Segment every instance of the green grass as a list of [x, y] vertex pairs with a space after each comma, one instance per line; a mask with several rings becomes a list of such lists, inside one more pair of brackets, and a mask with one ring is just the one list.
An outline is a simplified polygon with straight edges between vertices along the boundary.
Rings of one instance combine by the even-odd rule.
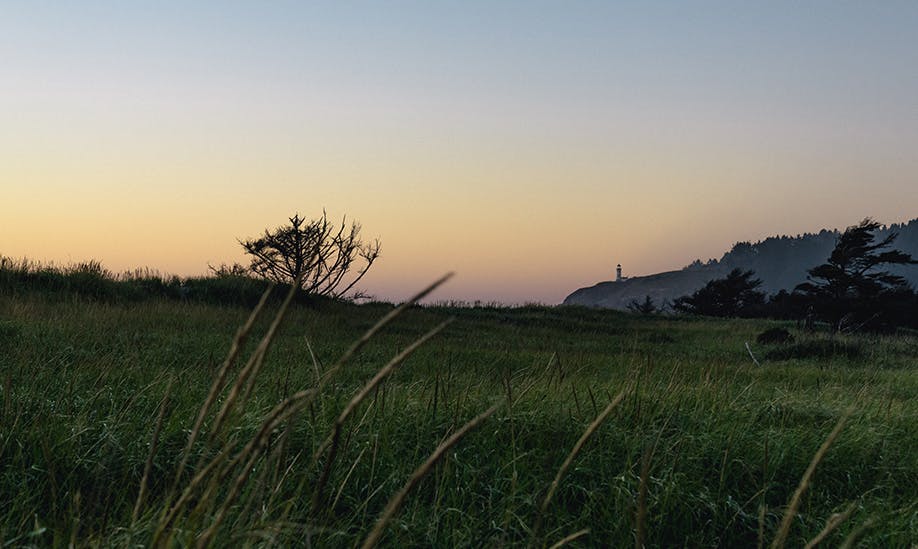
[[[855, 503], [854, 511], [825, 542], [835, 547], [867, 523], [861, 540], [869, 546], [910, 547], [918, 540], [918, 343], [915, 335], [835, 338], [797, 333], [791, 346], [755, 345], [755, 336], [777, 322], [668, 318], [569, 307], [411, 307], [389, 324], [324, 384], [314, 400], [266, 433], [264, 451], [244, 466], [227, 467], [223, 480], [207, 475], [161, 538], [181, 546], [194, 544], [230, 501], [210, 541], [218, 545], [303, 545], [347, 547], [362, 543], [391, 498], [443, 441], [481, 411], [499, 403], [498, 411], [465, 436], [422, 477], [382, 533], [385, 546], [440, 546], [549, 545], [586, 527], [590, 532], [571, 543], [576, 546], [633, 546], [639, 534], [648, 546], [753, 546], [774, 539], [785, 510], [813, 456], [846, 410], [854, 408], [844, 428], [817, 467], [792, 523], [787, 544], [800, 547], [820, 531], [832, 515]], [[21, 290], [0, 294], [0, 538], [12, 545], [148, 545], [162, 524], [163, 511], [223, 447], [229, 460], [254, 436], [273, 406], [296, 392], [313, 387], [358, 338], [393, 308], [389, 304], [292, 306], [272, 342], [250, 398], [233, 412], [226, 427], [213, 432], [214, 412], [209, 414], [174, 493], [173, 481], [195, 418], [237, 331], [251, 312], [247, 307], [150, 297], [139, 301]], [[449, 316], [456, 320], [415, 352], [361, 402], [343, 425], [333, 460], [315, 454], [348, 402], [389, 360]], [[627, 394], [575, 457], [543, 515], [539, 510], [551, 482], [584, 430], [623, 388]], [[164, 393], [173, 380], [139, 516], [131, 520]], [[273, 300], [257, 323], [230, 377], [237, 375], [281, 304]], [[744, 345], [747, 340], [763, 366], [755, 367]], [[329, 475], [320, 496], [314, 494], [325, 469]], [[232, 485], [241, 474], [246, 478], [234, 498]]]

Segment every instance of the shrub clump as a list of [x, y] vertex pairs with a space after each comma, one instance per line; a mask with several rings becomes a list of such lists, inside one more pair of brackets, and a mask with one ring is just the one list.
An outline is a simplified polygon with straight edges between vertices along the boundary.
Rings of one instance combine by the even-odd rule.
[[786, 329], [777, 327], [768, 329], [758, 334], [756, 341], [760, 344], [786, 344], [794, 342], [794, 336]]
[[837, 357], [856, 359], [863, 355], [862, 344], [855, 342], [847, 342], [823, 339], [818, 339], [789, 344], [774, 348], [765, 353], [765, 358], [776, 361], [796, 359], [823, 359]]

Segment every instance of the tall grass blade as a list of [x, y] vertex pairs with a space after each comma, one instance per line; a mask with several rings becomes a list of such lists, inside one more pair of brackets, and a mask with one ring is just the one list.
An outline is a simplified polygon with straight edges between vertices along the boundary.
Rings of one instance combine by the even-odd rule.
[[557, 472], [540, 507], [540, 512], [544, 513], [547, 509], [556, 492], [561, 481], [572, 463], [589, 439], [623, 399], [629, 389], [627, 387], [620, 392], [594, 420], [587, 428], [581, 436]]
[[335, 421], [332, 431], [313, 456], [315, 462], [327, 451], [328, 455], [321, 475], [315, 490], [313, 500], [313, 509], [317, 510], [335, 458], [343, 425], [364, 399], [405, 360], [419, 348], [451, 323], [454, 319], [447, 319], [407, 347], [376, 373], [373, 377], [351, 400]]
[[815, 547], [824, 540], [835, 530], [852, 515], [857, 507], [856, 502], [853, 502], [842, 512], [831, 515], [824, 528], [811, 540], [805, 545], [804, 549], [811, 549]]
[[208, 546], [225, 518], [227, 512], [236, 500], [254, 468], [255, 462], [267, 445], [270, 435], [276, 428], [299, 412], [309, 403], [315, 394], [314, 390], [305, 390], [295, 394], [276, 406], [263, 422], [257, 434], [231, 463], [229, 469], [234, 465], [246, 461], [245, 465], [234, 481], [230, 491], [225, 497], [211, 524], [198, 540], [196, 546], [200, 548]]
[[159, 438], [174, 380], [174, 376], [169, 381], [160, 405], [153, 433], [149, 451], [146, 460], [138, 494], [132, 513], [131, 524], [135, 524], [139, 516], [140, 510], [145, 500], [149, 476], [152, 469], [153, 459], [157, 450]]
[[497, 411], [502, 404], [498, 403], [492, 406], [468, 422], [445, 441], [439, 445], [423, 464], [416, 469], [407, 482], [389, 501], [380, 517], [362, 545], [362, 549], [369, 549], [375, 546], [381, 537], [388, 523], [398, 510], [409, 492], [426, 476], [434, 465], [445, 455], [448, 450], [462, 439], [466, 434], [479, 425], [486, 419]]
[[244, 325], [238, 330], [231, 344], [231, 348], [218, 373], [204, 402], [199, 411], [185, 447], [182, 452], [182, 458], [177, 468], [171, 491], [173, 494], [183, 474], [191, 451], [196, 441], [206, 417], [217, 398], [225, 386], [230, 369], [238, 356], [247, 339], [249, 334], [266, 303], [269, 296], [273, 289], [273, 284], [263, 292], [256, 306], [252, 311]]
[[245, 395], [241, 401], [244, 402], [263, 363], [264, 356], [269, 348], [293, 298], [299, 290], [300, 278], [298, 277], [291, 286], [271, 324], [247, 363], [240, 372], [232, 386], [223, 405], [218, 413], [210, 430], [209, 437], [211, 442], [220, 431], [229, 413], [234, 407], [241, 393]]
[[545, 496], [539, 508], [535, 524], [530, 534], [530, 545], [534, 544], [540, 533], [545, 514], [561, 482], [567, 471], [588, 440], [623, 399], [629, 390], [629, 386], [619, 392], [599, 415], [590, 424], [578, 440], [560, 467], [551, 483]]
[[855, 547], [860, 539], [866, 532], [870, 528], [875, 524], [875, 517], [870, 517], [853, 531], [849, 535], [839, 547], [839, 549], [850, 549]]
[[340, 367], [346, 363], [380, 331], [407, 309], [415, 304], [428, 295], [452, 277], [454, 273], [448, 273], [389, 312], [378, 321], [347, 349], [334, 365], [326, 371], [322, 378], [323, 382], [336, 372]]
[[548, 548], [551, 549], [558, 549], [576, 540], [589, 534], [591, 529], [585, 528], [569, 535], [563, 538]]
[[831, 432], [817, 451], [802, 478], [796, 490], [793, 495], [780, 525], [778, 532], [771, 545], [771, 549], [777, 549], [784, 546], [794, 518], [799, 507], [802, 496], [808, 487], [817, 466], [839, 434], [853, 411], [853, 408], [849, 408], [841, 417]]
[[645, 547], [646, 533], [647, 497], [652, 452], [651, 448], [646, 448], [642, 457], [642, 461], [637, 503], [635, 513], [635, 545], [636, 549], [642, 549]]

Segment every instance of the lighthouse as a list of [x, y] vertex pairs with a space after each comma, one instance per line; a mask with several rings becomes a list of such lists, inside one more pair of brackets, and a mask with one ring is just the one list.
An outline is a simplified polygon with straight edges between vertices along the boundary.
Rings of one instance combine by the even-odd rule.
[[616, 276], [615, 280], [616, 282], [620, 282], [623, 280], [622, 275], [622, 268], [621, 264], [618, 264], [616, 268]]

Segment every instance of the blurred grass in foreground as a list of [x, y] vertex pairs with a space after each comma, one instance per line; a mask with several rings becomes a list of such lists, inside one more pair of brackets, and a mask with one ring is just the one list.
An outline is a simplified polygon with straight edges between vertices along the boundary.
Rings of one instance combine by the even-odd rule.
[[[240, 326], [245, 323], [261, 289], [243, 304], [147, 295], [138, 300], [113, 293], [96, 295], [7, 278], [0, 287], [0, 537], [10, 545], [144, 545], [152, 543], [352, 546], [366, 539], [396, 492], [411, 484], [378, 540], [386, 546], [551, 545], [566, 538], [574, 545], [753, 546], [774, 541], [791, 498], [815, 454], [849, 407], [852, 414], [815, 469], [789, 525], [787, 544], [795, 547], [815, 538], [837, 512], [843, 520], [824, 536], [830, 546], [858, 537], [869, 546], [908, 547], [918, 539], [918, 340], [914, 337], [836, 337], [796, 334], [798, 348], [755, 345], [755, 335], [775, 322], [646, 317], [584, 308], [414, 306], [405, 309], [337, 369], [336, 363], [393, 305], [323, 302], [292, 306], [260, 355], [259, 342], [282, 305], [279, 298], [265, 303], [188, 451], [188, 439]], [[385, 365], [449, 317], [456, 320], [410, 354], [375, 385], [366, 385]], [[497, 404], [497, 408], [438, 457], [435, 449], [475, 416]], [[561, 466], [590, 425], [623, 389], [624, 397], [591, 432], [565, 470]], [[228, 408], [222, 425], [215, 424], [235, 382], [240, 389], [239, 404]], [[238, 381], [249, 358], [263, 361], [254, 376]], [[363, 387], [370, 388], [345, 419], [340, 416]], [[748, 341], [763, 365], [756, 368], [743, 344]], [[437, 457], [417, 480], [411, 475], [430, 457]], [[565, 473], [549, 499], [549, 488], [561, 469]], [[172, 512], [184, 492], [190, 492], [180, 511]]]

